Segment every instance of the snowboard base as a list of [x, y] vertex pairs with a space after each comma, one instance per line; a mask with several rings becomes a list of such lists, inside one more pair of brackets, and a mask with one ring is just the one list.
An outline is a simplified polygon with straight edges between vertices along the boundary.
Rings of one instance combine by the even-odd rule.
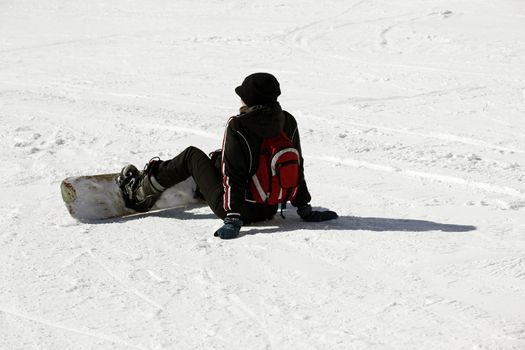
[[[82, 221], [99, 220], [122, 217], [140, 213], [126, 207], [119, 187], [116, 181], [119, 173], [105, 174], [69, 177], [62, 181], [61, 186], [61, 194], [67, 209], [72, 217]], [[193, 204], [206, 204], [203, 200], [196, 195], [196, 185], [192, 177], [166, 190], [152, 208], [151, 211], [181, 207]]]

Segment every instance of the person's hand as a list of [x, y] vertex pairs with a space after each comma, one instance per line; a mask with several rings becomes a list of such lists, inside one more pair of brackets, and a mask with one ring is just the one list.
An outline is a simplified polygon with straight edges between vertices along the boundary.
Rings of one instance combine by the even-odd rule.
[[226, 217], [224, 220], [224, 225], [215, 232], [214, 236], [219, 237], [222, 239], [232, 239], [238, 236], [243, 223], [241, 219], [235, 216], [236, 217]]
[[304, 221], [311, 222], [318, 222], [336, 219], [338, 216], [336, 212], [327, 210], [328, 211], [317, 211], [313, 210], [310, 204], [304, 206], [297, 209], [298, 214]]

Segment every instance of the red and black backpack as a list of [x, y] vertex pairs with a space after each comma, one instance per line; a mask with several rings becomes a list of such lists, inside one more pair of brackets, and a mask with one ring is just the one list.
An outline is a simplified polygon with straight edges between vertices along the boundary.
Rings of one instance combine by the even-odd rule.
[[296, 195], [299, 183], [300, 163], [301, 158], [299, 152], [285, 132], [281, 131], [277, 136], [263, 139], [261, 144], [258, 167], [256, 172], [252, 177], [249, 183], [249, 189], [251, 196], [255, 202], [273, 205], [284, 204], [289, 200], [293, 200]]

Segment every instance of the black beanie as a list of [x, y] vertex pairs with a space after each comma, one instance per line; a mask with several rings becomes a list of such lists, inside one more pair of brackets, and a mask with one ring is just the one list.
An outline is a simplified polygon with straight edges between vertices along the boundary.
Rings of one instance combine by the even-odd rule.
[[266, 73], [254, 73], [245, 78], [242, 84], [235, 89], [235, 91], [238, 95], [248, 107], [256, 105], [273, 103], [277, 101], [277, 97], [281, 94], [279, 82], [277, 80], [272, 74]]

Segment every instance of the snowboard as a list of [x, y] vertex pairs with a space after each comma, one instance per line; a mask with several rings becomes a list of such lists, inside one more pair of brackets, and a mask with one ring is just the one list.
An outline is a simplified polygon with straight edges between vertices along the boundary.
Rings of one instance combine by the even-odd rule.
[[[121, 191], [116, 180], [120, 173], [113, 173], [109, 174], [104, 174], [68, 177], [61, 182], [61, 194], [67, 209], [72, 217], [82, 221], [99, 220], [122, 217], [140, 213], [126, 206]], [[158, 200], [150, 211], [160, 210], [181, 207], [194, 204], [205, 204], [204, 200], [196, 194], [197, 189], [194, 180], [190, 178], [166, 190]]]

